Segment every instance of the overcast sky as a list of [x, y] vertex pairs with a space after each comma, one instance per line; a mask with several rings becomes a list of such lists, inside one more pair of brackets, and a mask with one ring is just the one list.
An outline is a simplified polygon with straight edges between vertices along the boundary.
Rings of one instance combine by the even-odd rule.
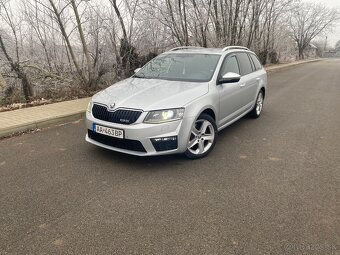
[[[340, 40], [340, 21], [337, 26], [332, 32], [328, 34], [328, 45], [331, 46], [335, 46], [335, 43]], [[340, 10], [340, 0], [308, 0], [306, 1], [313, 2], [322, 3], [330, 7], [336, 8]]]

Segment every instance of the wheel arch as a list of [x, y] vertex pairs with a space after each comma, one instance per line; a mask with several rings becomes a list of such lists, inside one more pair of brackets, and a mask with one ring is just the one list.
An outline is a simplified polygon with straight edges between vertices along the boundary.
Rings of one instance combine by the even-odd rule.
[[203, 115], [201, 114], [206, 114], [213, 118], [216, 123], [216, 115], [215, 111], [211, 108], [210, 109], [209, 107], [205, 109], [200, 112], [198, 116]]
[[261, 92], [262, 90], [263, 94], [263, 98], [265, 98], [266, 94], [266, 90], [264, 86], [263, 85], [260, 89]]

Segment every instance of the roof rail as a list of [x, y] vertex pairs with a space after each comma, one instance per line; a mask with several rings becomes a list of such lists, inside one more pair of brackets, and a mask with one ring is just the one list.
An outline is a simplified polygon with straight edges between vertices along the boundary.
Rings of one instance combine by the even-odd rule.
[[204, 47], [190, 46], [179, 46], [181, 47], [176, 47], [172, 49], [168, 50], [170, 51], [174, 51], [184, 49], [199, 49]]
[[228, 46], [224, 48], [223, 47], [222, 51], [232, 50], [233, 49], [237, 49], [248, 50], [248, 51], [250, 50], [246, 47], [240, 46]]

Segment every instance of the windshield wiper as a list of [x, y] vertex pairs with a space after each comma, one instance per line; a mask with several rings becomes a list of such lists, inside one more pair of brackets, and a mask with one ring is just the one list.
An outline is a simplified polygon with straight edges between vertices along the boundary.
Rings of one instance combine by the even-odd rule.
[[141, 76], [136, 74], [131, 77], [136, 78], [149, 79], [153, 79], [153, 77], [147, 77], [144, 75], [145, 76]]

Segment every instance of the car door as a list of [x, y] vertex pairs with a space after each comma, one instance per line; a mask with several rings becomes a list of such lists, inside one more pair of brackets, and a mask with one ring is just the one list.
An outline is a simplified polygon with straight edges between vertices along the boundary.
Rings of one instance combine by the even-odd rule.
[[241, 83], [241, 87], [242, 91], [241, 92], [242, 96], [240, 98], [241, 108], [242, 113], [249, 110], [252, 107], [255, 96], [256, 98], [257, 89], [259, 82], [258, 76], [254, 65], [248, 54], [249, 53], [241, 52], [240, 53], [236, 53], [237, 58], [240, 65], [240, 69], [242, 77], [240, 81]]
[[[220, 120], [218, 124], [222, 126], [240, 115], [239, 111], [242, 106], [242, 87], [243, 81], [228, 83], [217, 84], [217, 89], [219, 93], [219, 100], [220, 98], [219, 106]], [[235, 54], [227, 55], [219, 71], [218, 80], [225, 74], [229, 72], [240, 74], [240, 69], [238, 61]]]

